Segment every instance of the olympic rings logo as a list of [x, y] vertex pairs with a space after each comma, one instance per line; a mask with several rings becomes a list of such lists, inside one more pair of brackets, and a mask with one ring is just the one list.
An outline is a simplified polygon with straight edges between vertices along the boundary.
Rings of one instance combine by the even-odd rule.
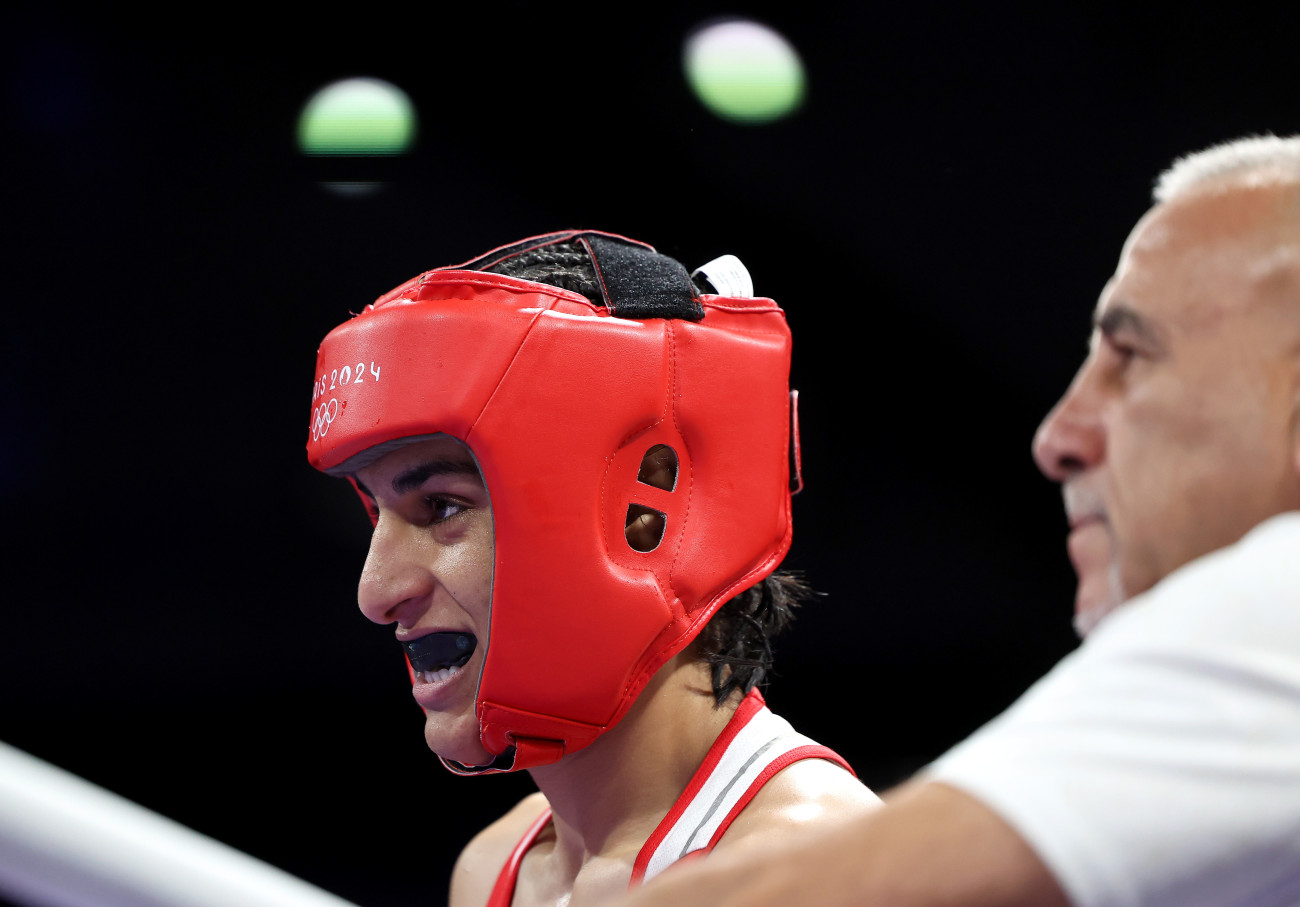
[[317, 407], [313, 414], [311, 432], [313, 441], [317, 441], [325, 436], [329, 428], [339, 411], [339, 406], [337, 398], [331, 398], [328, 402]]

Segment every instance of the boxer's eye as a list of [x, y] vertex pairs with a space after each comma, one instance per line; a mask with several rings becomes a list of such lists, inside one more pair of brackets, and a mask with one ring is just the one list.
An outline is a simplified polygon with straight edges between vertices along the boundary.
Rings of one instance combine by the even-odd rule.
[[430, 525], [438, 524], [459, 514], [468, 509], [468, 505], [449, 498], [437, 495], [426, 496], [424, 502], [429, 518]]

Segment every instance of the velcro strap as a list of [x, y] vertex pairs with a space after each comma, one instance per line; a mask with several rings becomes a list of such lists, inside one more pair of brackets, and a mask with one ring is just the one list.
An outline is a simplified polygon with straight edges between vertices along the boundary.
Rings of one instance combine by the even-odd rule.
[[569, 241], [578, 241], [586, 251], [592, 263], [605, 305], [615, 317], [632, 319], [669, 318], [698, 321], [705, 316], [691, 277], [681, 263], [657, 252], [651, 246], [616, 235], [597, 231], [570, 230], [532, 237], [493, 250], [467, 263], [455, 266], [456, 270], [486, 270], [505, 260], [536, 249]]
[[614, 316], [629, 319], [652, 318], [671, 318], [698, 321], [705, 317], [688, 272], [680, 262], [642, 246], [610, 236], [597, 234], [583, 234], [578, 237], [591, 255], [606, 304]]

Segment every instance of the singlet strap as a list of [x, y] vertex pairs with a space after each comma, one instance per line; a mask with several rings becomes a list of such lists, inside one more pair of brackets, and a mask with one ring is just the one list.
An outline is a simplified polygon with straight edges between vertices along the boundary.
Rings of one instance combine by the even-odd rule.
[[[744, 699], [675, 803], [643, 846], [635, 861], [630, 888], [644, 883], [680, 860], [700, 857], [712, 850], [734, 821], [768, 781], [781, 770], [798, 761], [814, 758], [830, 761], [853, 773], [848, 763], [835, 752], [794, 731], [788, 722], [769, 711], [761, 694], [755, 689]], [[523, 857], [551, 821], [551, 811], [546, 808], [524, 833], [500, 873], [485, 907], [510, 907]]]
[[528, 829], [516, 845], [499, 874], [485, 907], [510, 907], [517, 882], [519, 869], [523, 858], [541, 833], [551, 821], [552, 811], [547, 807]]
[[635, 886], [647, 881], [688, 855], [711, 850], [733, 822], [768, 780], [788, 765], [806, 758], [828, 759], [853, 773], [847, 762], [835, 752], [796, 732], [787, 721], [768, 710], [760, 693], [756, 689], [746, 697], [671, 810], [645, 843], [635, 862], [631, 882]]

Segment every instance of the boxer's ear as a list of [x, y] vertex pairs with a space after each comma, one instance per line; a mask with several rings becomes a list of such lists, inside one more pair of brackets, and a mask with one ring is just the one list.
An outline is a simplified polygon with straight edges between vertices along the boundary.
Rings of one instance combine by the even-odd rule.
[[[666, 526], [666, 513], [642, 505], [631, 504], [628, 509], [625, 525], [625, 534], [630, 547], [637, 551], [648, 552], [656, 549], [663, 538]], [[667, 445], [657, 443], [645, 453], [637, 477], [638, 482], [671, 492], [677, 486], [678, 459], [675, 451]]]

